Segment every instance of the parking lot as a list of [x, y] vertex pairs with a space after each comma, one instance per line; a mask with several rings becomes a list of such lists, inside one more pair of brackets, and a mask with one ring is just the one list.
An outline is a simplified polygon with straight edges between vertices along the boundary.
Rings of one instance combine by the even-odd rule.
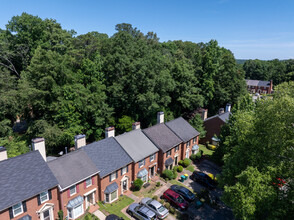
[[[198, 220], [203, 219], [214, 220], [212, 219], [225, 220], [234, 219], [231, 209], [227, 207], [220, 201], [218, 203], [218, 207], [214, 208], [209, 205], [205, 203], [201, 208], [196, 208], [195, 202], [190, 203], [189, 208], [183, 213], [184, 215], [183, 219], [192, 220]], [[218, 166], [207, 160], [204, 160], [197, 164], [196, 170], [198, 170], [207, 173], [211, 173], [215, 175], [221, 172]], [[200, 184], [195, 182], [189, 178], [182, 183], [183, 184], [188, 187], [192, 191], [194, 190], [198, 195], [204, 187]], [[162, 195], [164, 191], [168, 189], [172, 184], [170, 183], [165, 183], [153, 194], [158, 196], [158, 199]], [[209, 194], [215, 198], [219, 198], [222, 194], [222, 190], [217, 188], [213, 190], [209, 190]], [[134, 194], [130, 196], [135, 200], [136, 204], [140, 202], [142, 198], [135, 197]], [[170, 220], [174, 220], [177, 218], [171, 214], [165, 219]], [[135, 219], [126, 213], [127, 207], [122, 210], [123, 213], [131, 219]], [[190, 176], [191, 173], [192, 172], [186, 171]]]

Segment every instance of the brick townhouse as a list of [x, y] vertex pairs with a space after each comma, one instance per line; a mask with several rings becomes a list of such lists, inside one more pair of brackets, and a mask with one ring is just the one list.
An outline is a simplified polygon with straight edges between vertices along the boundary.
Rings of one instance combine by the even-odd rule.
[[132, 179], [132, 160], [128, 154], [126, 153], [113, 136], [114, 136], [114, 127], [110, 127], [106, 129], [106, 139], [101, 140], [87, 145], [81, 148], [82, 150], [86, 152], [88, 156], [94, 163], [98, 170], [100, 170], [99, 177], [99, 200], [108, 203], [110, 203], [118, 199], [118, 196], [123, 194], [128, 191], [131, 185]]
[[94, 206], [99, 199], [98, 194], [98, 175], [99, 171], [95, 165], [88, 156], [83, 150], [78, 149], [75, 151], [67, 154], [54, 160], [48, 162], [48, 165], [58, 181], [59, 185], [59, 208], [68, 219], [75, 219], [84, 214], [86, 210], [92, 206]]
[[[58, 182], [39, 151], [33, 151], [22, 155], [0, 161], [0, 219], [6, 220], [10, 219], [21, 220], [53, 220], [57, 218], [59, 209], [58, 196]], [[7, 152], [1, 151], [2, 157]]]
[[267, 94], [271, 94], [273, 90], [273, 82], [272, 80], [268, 81], [252, 80], [246, 80], [247, 88], [247, 90], [251, 93]]
[[133, 125], [133, 131], [128, 132], [123, 134], [116, 137], [115, 138], [122, 147], [126, 152], [133, 160], [132, 167], [133, 172], [132, 175], [132, 179], [134, 180], [138, 178], [142, 179], [144, 183], [145, 183], [156, 174], [157, 170], [158, 153], [159, 149], [145, 136], [140, 128], [140, 123], [136, 121]]

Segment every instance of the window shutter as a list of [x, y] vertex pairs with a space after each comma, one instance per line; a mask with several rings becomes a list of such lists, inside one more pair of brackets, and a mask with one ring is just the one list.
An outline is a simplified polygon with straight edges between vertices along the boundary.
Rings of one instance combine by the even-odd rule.
[[26, 201], [24, 201], [22, 202], [23, 208], [23, 212], [27, 212]]
[[84, 189], [86, 189], [87, 188], [86, 183], [86, 179], [84, 182]]
[[76, 190], [78, 194], [79, 192], [79, 185], [76, 185]]
[[11, 220], [13, 217], [12, 207], [9, 208], [9, 214]]
[[69, 190], [68, 188], [67, 193], [68, 198], [70, 198], [70, 188]]
[[40, 193], [37, 197], [38, 205], [39, 207], [41, 205], [40, 196], [41, 196]]
[[111, 182], [111, 173], [109, 176], [109, 182]]
[[118, 178], [118, 171], [116, 171], [116, 178]]
[[52, 196], [51, 189], [48, 190], [49, 200], [53, 199], [52, 198]]
[[92, 185], [96, 184], [95, 183], [95, 177], [93, 175], [92, 180]]

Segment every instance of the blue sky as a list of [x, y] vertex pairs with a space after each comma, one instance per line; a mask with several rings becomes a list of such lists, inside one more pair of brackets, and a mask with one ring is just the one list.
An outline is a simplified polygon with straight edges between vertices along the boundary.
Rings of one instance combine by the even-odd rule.
[[125, 22], [131, 24], [136, 27], [144, 33], [151, 31], [156, 32], [161, 41], [174, 40], [179, 40], [197, 42], [207, 42], [211, 39], [216, 39], [219, 43], [219, 45], [231, 50], [234, 54], [235, 58], [244, 59], [287, 59], [294, 58], [294, 0], [177, 0], [135, 0], [107, 0], [103, 1], [97, 0], [86, 0], [82, 1], [74, 0], [0, 0], [0, 28], [4, 29], [9, 20], [14, 16], [26, 12], [43, 18], [52, 18], [57, 20], [61, 24], [64, 29], [74, 29], [78, 34], [82, 34], [92, 31], [97, 31], [102, 33], [106, 33], [110, 36], [115, 32], [114, 28], [116, 24]]

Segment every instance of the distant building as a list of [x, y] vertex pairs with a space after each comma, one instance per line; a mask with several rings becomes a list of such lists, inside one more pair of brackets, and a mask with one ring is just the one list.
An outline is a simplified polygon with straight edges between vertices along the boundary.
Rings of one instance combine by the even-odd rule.
[[250, 80], [246, 80], [247, 88], [247, 90], [251, 93], [267, 94], [271, 94], [273, 90], [273, 85], [272, 80], [270, 81], [251, 80]]

